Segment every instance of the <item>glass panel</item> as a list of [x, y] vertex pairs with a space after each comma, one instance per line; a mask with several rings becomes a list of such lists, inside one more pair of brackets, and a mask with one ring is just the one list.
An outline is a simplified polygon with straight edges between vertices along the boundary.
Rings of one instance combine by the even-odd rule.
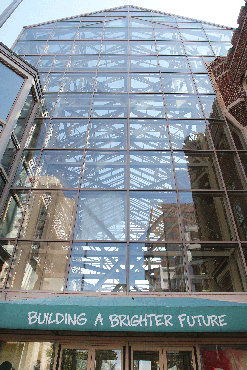
[[216, 159], [213, 153], [192, 153], [174, 152], [173, 156], [175, 167], [177, 181], [177, 185], [179, 189], [218, 189], [222, 188], [219, 171], [218, 172], [217, 166]]
[[126, 193], [117, 191], [112, 192], [102, 191], [85, 191], [80, 193], [74, 235], [74, 239], [81, 240], [126, 240]]
[[184, 149], [201, 150], [205, 150], [209, 149], [208, 140], [209, 142], [208, 132], [206, 129], [206, 125], [205, 121], [201, 120], [169, 120], [169, 127], [171, 138], [172, 147], [175, 149]]
[[119, 18], [118, 20], [116, 17], [116, 19], [108, 17], [107, 19], [106, 17], [105, 28], [111, 27], [109, 28], [120, 27], [128, 27], [128, 22], [127, 17]]
[[137, 41], [130, 41], [129, 44], [129, 53], [133, 55], [134, 54], [156, 54], [156, 50], [155, 43], [154, 41], [142, 41], [141, 43]]
[[126, 74], [110, 73], [104, 74], [106, 73], [99, 73], [97, 76], [97, 83], [95, 91], [100, 92], [127, 92], [128, 90], [128, 85], [127, 80], [128, 75]]
[[157, 351], [133, 351], [133, 369], [136, 370], [148, 369], [151, 370], [159, 370], [159, 352]]
[[142, 20], [137, 18], [130, 18], [129, 21], [129, 27], [138, 28], [152, 28], [152, 19], [153, 18], [149, 17], [149, 21]]
[[184, 28], [181, 32], [182, 38], [186, 41], [207, 41], [207, 38], [205, 34], [204, 30], [200, 29], [190, 29], [186, 30]]
[[187, 60], [187, 58], [182, 56], [159, 56], [159, 61], [161, 72], [190, 72], [189, 66]]
[[104, 55], [100, 55], [99, 71], [127, 71], [127, 56], [116, 56], [112, 55], [110, 56]]
[[201, 106], [199, 100], [197, 96], [181, 95], [165, 95], [165, 99], [167, 110], [167, 114], [168, 118], [203, 118], [203, 114], [201, 108]]
[[108, 94], [104, 93], [106, 94], [95, 94], [94, 96], [92, 109], [91, 114], [92, 117], [110, 117], [115, 118], [126, 117], [127, 115], [127, 95], [116, 94]]
[[166, 120], [143, 120], [137, 119], [135, 120], [130, 120], [129, 124], [130, 126], [130, 149], [170, 149], [169, 138]]
[[59, 97], [55, 107], [53, 116], [56, 117], [87, 117], [89, 116], [91, 100], [92, 100], [92, 96], [93, 95], [84, 93], [85, 94], [64, 93], [59, 95]]
[[[234, 150], [233, 144], [230, 136], [229, 133], [228, 127], [226, 126], [225, 121], [222, 121], [210, 119], [209, 122], [209, 130], [211, 134], [214, 146], [216, 150], [222, 150], [226, 149], [226, 150], [230, 149]], [[214, 105], [214, 113], [217, 113], [217, 106]]]
[[125, 149], [127, 145], [127, 121], [118, 119], [111, 120], [105, 119], [91, 119], [89, 125], [89, 134], [87, 140], [87, 148], [110, 149]]
[[0, 62], [0, 99], [1, 103], [0, 108], [0, 118], [5, 121], [7, 117], [19, 92], [23, 84], [24, 80], [24, 78], [20, 76], [12, 70]]
[[35, 104], [35, 101], [33, 96], [30, 92], [23, 106], [20, 114], [16, 123], [14, 130], [14, 132], [19, 142], [21, 142], [22, 137], [25, 131], [28, 120], [32, 112], [33, 108]]
[[128, 53], [127, 49], [128, 44], [127, 41], [120, 41], [116, 42], [112, 41], [104, 41], [103, 39], [101, 50], [101, 54], [126, 54]]
[[57, 151], [44, 150], [39, 163], [39, 165], [36, 174], [35, 187], [58, 188], [73, 188], [77, 187], [79, 183], [79, 179], [82, 165], [83, 151], [71, 151], [67, 150], [61, 151], [55, 150]]
[[197, 92], [195, 90], [193, 81], [191, 75], [187, 74], [176, 74], [162, 73], [162, 77], [163, 87], [165, 93], [193, 93]]
[[22, 55], [29, 54], [42, 54], [44, 49], [46, 45], [46, 41], [18, 41], [15, 46], [14, 45], [13, 51], [18, 54], [24, 54]]
[[206, 192], [202, 193], [198, 192], [180, 192], [179, 194], [181, 207], [181, 211], [185, 238], [187, 241], [200, 240], [210, 241], [235, 240], [235, 237], [229, 209], [227, 202], [224, 195], [220, 193], [212, 193]]
[[130, 188], [133, 189], [174, 189], [175, 187], [174, 175], [173, 170], [171, 157], [170, 153], [154, 152], [143, 151], [141, 152], [136, 151], [136, 152], [130, 154]]
[[246, 346], [240, 347], [242, 346], [235, 346], [231, 345], [227, 346], [216, 345], [209, 345], [205, 346], [200, 346], [200, 352], [201, 358], [202, 370], [224, 369], [228, 370], [243, 369], [246, 367], [247, 355]]
[[145, 73], [139, 73], [137, 74], [130, 74], [130, 92], [162, 92], [160, 76], [159, 74], [149, 73], [143, 74]]
[[40, 56], [38, 56], [40, 55], [34, 56], [25, 55], [27, 56], [23, 57], [23, 59], [35, 67], [36, 67], [37, 64], [40, 58]]
[[204, 94], [210, 93], [214, 94], [214, 90], [209, 77], [208, 75], [200, 75], [194, 74], [194, 78], [197, 86], [198, 93], [206, 93]]
[[34, 179], [34, 175], [40, 151], [24, 151], [17, 170], [16, 173], [14, 181], [12, 186], [15, 187], [30, 187]]
[[245, 193], [238, 193], [234, 194], [230, 193], [229, 196], [230, 201], [234, 217], [238, 232], [240, 240], [247, 240], [247, 194]]
[[[53, 64], [51, 68], [51, 71], [64, 71], [66, 69], [68, 62], [68, 60], [69, 56], [67, 55], [63, 56], [55, 56], [55, 58]], [[48, 59], [48, 56], [47, 57]]]
[[233, 30], [221, 29], [213, 30], [207, 29], [206, 33], [210, 41], [216, 41], [231, 42], [231, 41], [233, 34]]
[[83, 244], [79, 243], [74, 243], [71, 256], [69, 274], [67, 286], [67, 290], [72, 291], [84, 291], [117, 292], [121, 292], [126, 291], [126, 269], [127, 247], [125, 243], [87, 243]]
[[45, 82], [43, 90], [45, 91], [43, 92], [57, 92], [60, 90], [60, 86], [63, 79], [63, 73], [50, 73], [47, 78]]
[[54, 28], [68, 28], [66, 27], [79, 28], [77, 27], [81, 24], [80, 23], [79, 21], [76, 21], [77, 19], [75, 18], [75, 21], [73, 19], [68, 20], [64, 21], [59, 21], [56, 23], [56, 27]]
[[130, 239], [138, 241], [151, 240], [155, 241], [176, 240], [180, 239], [180, 234], [178, 220], [178, 210], [176, 194], [175, 192], [160, 192], [141, 191], [137, 192], [130, 192]]
[[167, 370], [175, 370], [173, 369], [180, 370], [193, 370], [194, 368], [193, 366], [192, 355], [191, 351], [167, 351], [166, 355], [167, 359]]
[[129, 59], [130, 67], [130, 71], [148, 71], [159, 72], [158, 60], [157, 56], [137, 56], [139, 57], [130, 56]]
[[69, 61], [67, 70], [70, 71], [95, 71], [97, 67], [98, 61], [98, 56], [92, 55], [90, 56], [86, 55], [76, 56], [72, 55]]
[[111, 350], [107, 349], [109, 350], [96, 350], [95, 353], [95, 370], [121, 370], [121, 351], [119, 350]]
[[10, 138], [6, 148], [3, 155], [1, 159], [1, 164], [3, 167], [6, 173], [8, 174], [10, 173], [12, 164], [14, 160], [15, 156], [17, 152], [16, 148], [12, 140], [12, 138]]
[[[11, 258], [14, 246], [14, 241], [0, 241], [0, 289], [3, 289], [4, 284], [5, 284], [9, 266], [9, 262]], [[1, 360], [1, 350], [0, 352], [0, 362]]]
[[212, 47], [214, 51], [217, 56], [227, 56], [228, 52], [229, 49], [232, 48], [232, 44], [229, 42], [224, 42], [226, 43], [220, 42], [221, 43], [211, 42]]
[[13, 196], [11, 195], [8, 196], [3, 213], [3, 215], [0, 220], [0, 238], [14, 238], [17, 236], [23, 213], [27, 197], [27, 193], [23, 191], [12, 191]]
[[243, 282], [242, 277], [243, 279], [245, 275], [242, 260], [238, 246], [229, 244], [225, 245], [221, 243], [220, 245], [214, 244], [213, 245], [207, 244], [187, 244], [187, 253], [189, 268], [191, 279], [192, 291], [197, 292], [240, 292], [244, 291]]
[[6, 181], [5, 183], [6, 180], [4, 181], [1, 175], [0, 178], [0, 197], [2, 193], [6, 184]]
[[88, 352], [87, 350], [66, 349], [65, 349], [63, 351], [62, 357], [61, 370], [66, 370], [70, 369], [77, 370], [87, 370]]
[[76, 73], [66, 73], [62, 84], [62, 91], [65, 92], [92, 92], [94, 87], [95, 78], [95, 74], [91, 74], [89, 73], [85, 74], [81, 73], [80, 74]]
[[181, 42], [177, 41], [178, 42], [166, 41], [157, 41], [157, 45], [158, 53], [161, 55], [182, 55], [184, 54], [184, 50], [183, 45]]
[[25, 30], [24, 28], [22, 35], [21, 35], [19, 40], [48, 40], [50, 36], [52, 29], [43, 28], [45, 29], [39, 28], [26, 28]]
[[69, 249], [69, 243], [45, 242], [19, 242], [12, 265], [7, 287], [11, 289], [36, 290], [48, 290], [59, 291], [63, 290], [64, 281]]
[[194, 57], [189, 57], [190, 67], [191, 65], [192, 72], [197, 73], [207, 73], [207, 71], [202, 58], [198, 57], [192, 58]]
[[29, 130], [29, 134], [25, 145], [26, 148], [40, 148], [42, 147], [46, 132], [49, 121], [49, 119], [37, 118], [36, 118], [33, 123]]
[[115, 28], [105, 28], [104, 30], [103, 39], [108, 40], [106, 39], [117, 40], [121, 40], [128, 39], [128, 29], [123, 29], [119, 28], [113, 29]]
[[209, 43], [207, 42], [193, 42], [195, 43], [189, 42], [185, 42], [185, 48], [189, 56], [190, 55], [214, 55]]
[[152, 29], [143, 28], [133, 29], [130, 28], [130, 32], [129, 39], [132, 40], [153, 40], [154, 38], [154, 33]]
[[41, 58], [39, 62], [37, 67], [39, 71], [44, 71], [49, 72], [53, 62], [54, 58], [54, 56], [50, 56], [44, 55], [46, 56], [41, 56]]
[[75, 41], [74, 47], [73, 54], [81, 54], [85, 55], [92, 54], [99, 54], [100, 46], [100, 41], [96, 42], [92, 41]]
[[76, 192], [63, 191], [58, 189], [56, 190], [47, 190], [33, 190], [28, 201], [24, 220], [22, 226], [20, 237], [26, 239], [51, 239], [55, 240], [59, 239], [63, 240], [69, 238], [71, 234], [71, 228], [74, 217], [74, 212], [76, 196]]
[[156, 28], [155, 31], [156, 40], [179, 40], [181, 39], [179, 33], [180, 32], [176, 29], [160, 29]]
[[[181, 18], [181, 22], [179, 22], [178, 21], [178, 26], [181, 28], [202, 28], [202, 24], [199, 22], [187, 21], [189, 20], [183, 19], [183, 23]], [[177, 20], [179, 21], [179, 19]]]
[[140, 95], [136, 95], [132, 94], [134, 95], [130, 95], [130, 100], [129, 113], [130, 117], [157, 118], [164, 118], [165, 116], [165, 109], [162, 95], [143, 95], [145, 94]]
[[72, 41], [61, 41], [63, 42], [55, 41], [49, 41], [46, 49], [46, 53], [49, 54], [70, 54], [72, 49], [73, 43]]
[[77, 36], [76, 38], [82, 40], [92, 39], [93, 40], [101, 40], [102, 36], [102, 30], [100, 27], [99, 29], [95, 28], [82, 28], [80, 27], [78, 31]]
[[91, 188], [114, 189], [121, 189], [126, 188], [127, 184], [126, 175], [126, 154], [122, 152], [103, 152], [95, 151], [97, 152], [87, 151], [85, 155], [81, 187], [84, 188]]
[[[246, 180], [245, 180], [240, 167], [239, 161], [235, 153], [231, 152], [226, 153], [228, 152], [223, 153], [217, 152], [217, 156], [219, 161], [219, 163], [224, 180], [226, 188], [230, 190], [240, 190], [244, 188], [246, 189]], [[246, 164], [246, 161], [243, 162]]]
[[44, 104], [43, 102], [44, 108], [44, 115], [49, 116], [51, 116], [52, 112], [56, 102], [57, 97], [57, 93], [53, 93], [55, 94], [44, 94]]
[[58, 28], [54, 30], [52, 35], [50, 39], [53, 40], [74, 40], [75, 36], [76, 36], [77, 28], [74, 28], [70, 27], [68, 28]]
[[205, 96], [207, 95], [201, 95], [200, 98], [203, 108], [205, 116], [208, 118], [224, 119], [223, 118], [223, 116], [221, 112], [221, 107], [220, 109], [219, 103], [215, 95], [211, 95]]
[[76, 120], [72, 119], [71, 120], [67, 119], [53, 119], [50, 124], [47, 134], [45, 142], [45, 146], [49, 148], [62, 148], [66, 149], [75, 148], [84, 148], [85, 144], [86, 135], [87, 131], [88, 121], [87, 119]]
[[2, 342], [1, 346], [0, 355], [0, 362], [3, 369], [36, 369], [52, 369], [54, 365], [55, 347], [55, 343], [45, 342], [15, 342]]
[[149, 243], [143, 244], [136, 244], [130, 243], [130, 291], [155, 292], [184, 292], [186, 288], [186, 283], [183, 252], [183, 245], [161, 244], [153, 244]]

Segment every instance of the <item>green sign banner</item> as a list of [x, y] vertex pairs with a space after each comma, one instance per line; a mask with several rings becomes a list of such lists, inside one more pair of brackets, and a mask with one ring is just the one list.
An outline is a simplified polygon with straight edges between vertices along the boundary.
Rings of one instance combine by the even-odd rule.
[[242, 332], [247, 331], [247, 305], [234, 302], [219, 301], [197, 298], [157, 298], [111, 297], [75, 297], [62, 296], [53, 298], [18, 300], [0, 302], [0, 328], [15, 329], [67, 330], [88, 331], [128, 331], [151, 332]]

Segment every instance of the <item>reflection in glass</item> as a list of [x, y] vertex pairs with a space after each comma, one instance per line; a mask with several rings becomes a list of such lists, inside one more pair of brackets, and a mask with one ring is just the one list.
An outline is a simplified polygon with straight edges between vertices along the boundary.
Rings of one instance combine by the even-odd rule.
[[153, 243], [138, 244], [130, 243], [130, 291], [155, 292], [182, 292], [186, 289], [185, 266], [184, 268], [183, 245], [163, 244], [151, 244]]
[[37, 190], [32, 192], [28, 202], [24, 220], [22, 226], [20, 238], [29, 239], [50, 239], [61, 240], [68, 239], [71, 234], [71, 227], [74, 216], [74, 212], [76, 192], [63, 191], [58, 189], [56, 190], [47, 190]]
[[90, 119], [89, 126], [89, 134], [87, 140], [87, 148], [114, 149], [126, 149], [127, 143], [127, 119], [116, 119], [112, 120], [106, 119]]
[[52, 369], [54, 365], [55, 349], [55, 343], [47, 342], [12, 342], [2, 342], [0, 353], [0, 363], [8, 362], [12, 365], [11, 369]]
[[151, 370], [159, 370], [159, 352], [157, 351], [133, 351], [133, 369], [136, 370], [148, 369]]
[[245, 193], [229, 193], [229, 197], [231, 205], [232, 211], [233, 212], [240, 240], [247, 240], [247, 194]]
[[242, 264], [240, 251], [237, 245], [207, 244], [200, 244], [187, 244], [187, 255], [192, 287], [192, 291], [199, 292], [240, 292], [244, 291], [243, 279], [245, 279], [244, 269]]
[[45, 242], [19, 242], [11, 268], [10, 274], [8, 280], [7, 287], [11, 289], [36, 290], [46, 290], [59, 291], [63, 290], [63, 287], [65, 279], [65, 274], [69, 248], [69, 243]]
[[161, 82], [159, 74], [151, 73], [140, 73], [136, 74], [132, 73], [134, 74], [130, 74], [130, 91], [133, 92], [144, 92], [142, 91], [149, 92], [161, 92], [162, 90], [161, 86]]
[[90, 291], [111, 292], [126, 291], [126, 267], [127, 247], [125, 243], [74, 243], [72, 250], [69, 274], [67, 286], [67, 290], [72, 291]]
[[188, 152], [175, 152], [174, 150], [173, 155], [177, 181], [177, 185], [179, 189], [218, 189], [222, 188], [219, 174], [216, 159], [213, 153], [208, 153]]
[[184, 56], [159, 56], [159, 61], [161, 72], [190, 72], [189, 66], [188, 65], [187, 58]]
[[175, 370], [173, 369], [180, 370], [193, 370], [194, 368], [192, 359], [192, 355], [191, 351], [167, 351], [166, 355], [167, 359], [167, 370]]
[[95, 353], [95, 370], [121, 370], [121, 350], [113, 350], [107, 349], [109, 350], [96, 350]]
[[200, 103], [197, 95], [176, 95], [172, 94], [174, 95], [165, 95], [165, 100], [167, 108], [167, 114], [168, 118], [203, 118], [203, 114], [202, 112]]
[[164, 118], [165, 116], [165, 109], [162, 95], [143, 95], [145, 94], [139, 95], [133, 95], [135, 94], [131, 95], [129, 99], [130, 99], [129, 113], [130, 117], [157, 118]]
[[100, 56], [99, 71], [127, 71], [127, 56], [121, 55], [123, 56], [111, 55], [102, 55]]
[[53, 116], [56, 117], [89, 117], [91, 98], [92, 100], [92, 95], [88, 93], [89, 94], [82, 94], [64, 93], [59, 95], [54, 111]]
[[61, 370], [73, 369], [74, 370], [87, 370], [88, 350], [67, 349], [66, 349], [64, 349], [63, 352], [62, 357]]
[[98, 93], [94, 94], [91, 116], [96, 118], [99, 117], [109, 117], [113, 118], [126, 117], [127, 115], [127, 95], [123, 94], [122, 95], [118, 94], [101, 94]]
[[16, 173], [14, 181], [12, 186], [15, 187], [21, 186], [26, 187], [30, 187], [34, 179], [35, 170], [37, 165], [37, 162], [39, 157], [40, 151], [35, 151], [31, 150], [33, 151], [24, 151], [18, 167]]
[[35, 183], [35, 187], [58, 188], [74, 188], [78, 186], [79, 180], [82, 165], [83, 151], [71, 151], [67, 150], [61, 151], [57, 150], [55, 151], [49, 150], [45, 150], [42, 154], [36, 173]]
[[176, 194], [175, 192], [163, 192], [139, 191], [137, 192], [130, 192], [130, 239], [138, 241], [151, 240], [163, 241], [168, 240], [180, 240], [180, 232], [178, 220], [178, 210]]
[[183, 224], [185, 239], [186, 241], [201, 240], [209, 241], [226, 240], [235, 240], [235, 237], [229, 209], [224, 195], [220, 193], [203, 192], [179, 192]]
[[126, 193], [118, 191], [111, 192], [103, 191], [82, 191], [80, 195], [77, 212], [74, 234], [74, 239], [81, 240], [126, 240]]
[[162, 77], [163, 87], [165, 93], [195, 93], [194, 83], [193, 82], [192, 77], [188, 74], [181, 74], [175, 73], [177, 74], [162, 73]]
[[245, 346], [239, 346], [229, 345], [225, 346], [217, 345], [208, 345], [206, 346], [200, 346], [200, 354], [202, 365], [202, 370], [211, 370], [224, 367], [226, 369], [232, 370], [239, 369], [243, 369], [246, 367], [247, 359], [247, 352]]
[[9, 240], [10, 241], [1, 241], [0, 244], [0, 289], [2, 289], [6, 281], [7, 274], [8, 272], [9, 264], [12, 254], [14, 246], [14, 242]]
[[173, 149], [184, 149], [201, 150], [205, 150], [209, 149], [208, 140], [208, 134], [206, 128], [206, 124], [204, 120], [175, 120], [169, 119], [169, 129], [171, 137], [171, 141]]

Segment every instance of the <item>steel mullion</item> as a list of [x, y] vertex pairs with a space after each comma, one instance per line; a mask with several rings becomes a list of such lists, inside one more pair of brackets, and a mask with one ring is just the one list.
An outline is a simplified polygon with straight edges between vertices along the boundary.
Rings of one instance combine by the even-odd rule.
[[126, 169], [127, 193], [126, 191], [127, 196], [126, 213], [127, 213], [126, 222], [127, 243], [126, 273], [126, 295], [128, 295], [130, 291], [130, 125], [129, 121], [130, 111], [130, 100], [129, 102], [130, 96], [130, 54], [130, 32], [129, 28], [130, 18], [130, 11], [128, 5], [128, 38], [127, 49], [128, 53], [127, 62], [127, 144], [126, 161], [127, 161], [126, 165]]

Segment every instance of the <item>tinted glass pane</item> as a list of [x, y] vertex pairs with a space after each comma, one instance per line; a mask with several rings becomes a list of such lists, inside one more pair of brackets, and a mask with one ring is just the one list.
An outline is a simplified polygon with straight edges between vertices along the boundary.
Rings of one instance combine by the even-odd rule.
[[170, 244], [138, 244], [130, 243], [130, 291], [155, 292], [183, 292], [186, 288], [186, 280], [182, 245]]
[[1, 100], [0, 109], [0, 118], [4, 120], [6, 120], [7, 117], [19, 92], [24, 81], [24, 78], [23, 78], [6, 66], [2, 63], [0, 63], [0, 102]]
[[127, 120], [113, 119], [115, 120], [101, 119], [91, 119], [89, 125], [89, 134], [87, 144], [87, 148], [116, 149], [122, 149], [126, 148], [127, 144]]
[[130, 149], [170, 149], [169, 138], [166, 120], [153, 120], [137, 119], [135, 120], [130, 120]]
[[74, 243], [72, 250], [71, 261], [67, 286], [67, 290], [72, 291], [92, 291], [111, 292], [126, 291], [126, 262], [127, 248], [125, 243]]

